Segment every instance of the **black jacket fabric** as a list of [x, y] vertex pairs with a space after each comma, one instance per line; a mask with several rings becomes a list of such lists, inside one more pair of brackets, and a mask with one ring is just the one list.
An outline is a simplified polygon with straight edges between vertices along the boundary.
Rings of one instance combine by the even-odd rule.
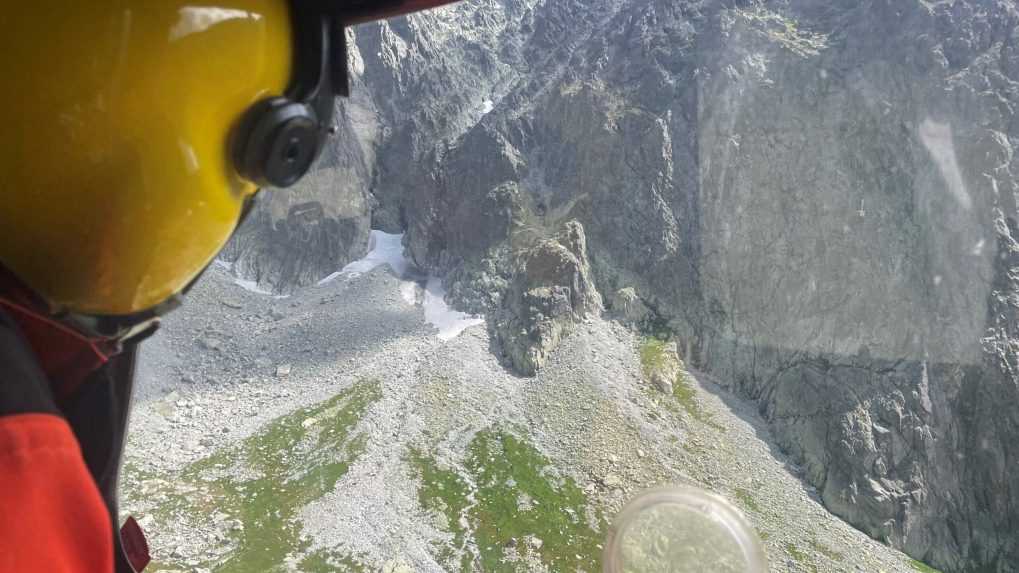
[[120, 354], [113, 357], [103, 366], [86, 377], [70, 396], [57, 401], [51, 382], [46, 377], [17, 323], [4, 311], [0, 310], [0, 387], [0, 416], [33, 413], [57, 414], [67, 420], [80, 446], [85, 463], [103, 498], [113, 525], [115, 573], [135, 573], [123, 550], [119, 528], [118, 501], [118, 480], [125, 443], [137, 351], [137, 345], [127, 345]]

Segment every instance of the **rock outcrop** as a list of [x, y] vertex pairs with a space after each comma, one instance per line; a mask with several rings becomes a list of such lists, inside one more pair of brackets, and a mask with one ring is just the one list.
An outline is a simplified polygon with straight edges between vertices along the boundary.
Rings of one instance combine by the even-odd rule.
[[641, 299], [633, 287], [625, 287], [613, 292], [609, 299], [609, 305], [613, 315], [617, 319], [621, 322], [637, 327], [639, 329], [646, 329], [648, 320], [652, 317], [651, 311]]
[[556, 237], [537, 241], [534, 245], [514, 254], [515, 265], [509, 289], [503, 298], [501, 307], [490, 320], [496, 339], [500, 343], [508, 361], [516, 370], [527, 375], [533, 375], [541, 368], [550, 353], [572, 329], [577, 322], [590, 315], [601, 312], [602, 302], [591, 278], [583, 227], [575, 221], [569, 221]]
[[268, 197], [260, 198], [247, 219], [234, 236], [221, 257], [232, 264], [235, 274], [257, 281], [261, 287], [276, 293], [286, 293], [296, 287], [313, 284], [329, 273], [362, 256], [367, 252], [370, 227], [369, 197], [365, 191], [352, 186], [349, 170], [332, 167], [314, 170], [292, 188], [272, 191]]
[[674, 384], [680, 376], [684, 376], [685, 368], [683, 363], [679, 356], [676, 341], [665, 342], [654, 339], [643, 343], [640, 350], [642, 367], [645, 378], [659, 391], [665, 395], [672, 396], [674, 391]]

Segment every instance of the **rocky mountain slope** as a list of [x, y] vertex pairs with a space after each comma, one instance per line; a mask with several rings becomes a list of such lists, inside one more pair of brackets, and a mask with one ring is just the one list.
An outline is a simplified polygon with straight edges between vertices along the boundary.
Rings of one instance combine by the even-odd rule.
[[287, 298], [251, 292], [236, 285], [223, 267], [213, 267], [155, 337], [145, 342], [122, 489], [123, 511], [139, 519], [155, 552], [152, 571], [372, 571], [573, 570], [598, 571], [607, 523], [625, 501], [645, 487], [666, 483], [689, 483], [726, 496], [747, 515], [766, 547], [770, 571], [912, 572], [923, 566], [844, 523], [825, 510], [816, 489], [803, 481], [803, 469], [780, 452], [767, 426], [755, 409], [702, 374], [684, 371], [664, 342], [640, 337], [615, 322], [592, 316], [582, 320], [532, 379], [513, 375], [487, 350], [492, 341], [483, 325], [445, 334], [429, 322], [426, 293], [411, 271], [402, 280], [385, 264], [370, 270], [351, 270], [322, 285], [300, 289]]
[[[757, 403], [779, 446], [802, 468], [827, 508], [874, 537], [947, 570], [1015, 571], [1019, 558], [1019, 478], [1013, 471], [1019, 453], [1019, 391], [1016, 174], [1019, 170], [1019, 11], [1008, 0], [794, 0], [753, 2], [713, 0], [484, 0], [354, 30], [358, 99], [346, 103], [333, 172], [318, 189], [341, 192], [308, 211], [303, 196], [276, 193], [246, 233], [263, 239], [237, 251], [238, 268], [279, 290], [313, 282], [361, 253], [369, 226], [404, 232], [407, 250], [420, 267], [441, 277], [461, 308], [487, 314], [495, 352], [517, 371], [536, 373], [590, 312], [594, 295], [613, 313], [647, 331], [674, 331], [683, 360]], [[559, 253], [562, 272], [529, 274], [540, 253]], [[571, 251], [566, 229], [581, 229], [586, 252]], [[345, 215], [354, 211], [358, 222], [319, 224]], [[278, 267], [299, 259], [302, 270], [258, 271]]]

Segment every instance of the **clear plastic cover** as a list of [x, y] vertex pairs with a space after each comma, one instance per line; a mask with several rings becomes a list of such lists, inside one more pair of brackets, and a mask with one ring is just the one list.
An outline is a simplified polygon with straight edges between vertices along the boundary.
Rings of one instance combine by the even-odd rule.
[[674, 486], [650, 490], [633, 499], [621, 512], [610, 530], [605, 548], [604, 570], [608, 573], [691, 572], [712, 571], [718, 573], [753, 573], [766, 571], [766, 557], [754, 530], [738, 510], [721, 497], [691, 486]]

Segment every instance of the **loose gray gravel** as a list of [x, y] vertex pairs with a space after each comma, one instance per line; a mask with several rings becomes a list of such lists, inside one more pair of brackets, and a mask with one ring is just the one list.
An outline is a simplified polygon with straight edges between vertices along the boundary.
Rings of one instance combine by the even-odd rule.
[[[383, 571], [442, 571], [429, 552], [434, 543], [451, 539], [438, 520], [418, 505], [417, 484], [405, 460], [409, 446], [435, 449], [441, 464], [457, 469], [474, 434], [497, 423], [521, 429], [559, 470], [573, 477], [593, 501], [613, 513], [641, 489], [663, 483], [695, 484], [733, 499], [763, 536], [772, 571], [913, 571], [904, 555], [875, 541], [828, 513], [792, 463], [778, 450], [753, 405], [727, 393], [706, 376], [696, 373], [696, 400], [710, 424], [663, 410], [642, 378], [637, 352], [638, 336], [615, 322], [595, 318], [579, 326], [534, 379], [508, 373], [492, 352], [485, 327], [472, 327], [449, 341], [440, 340], [419, 306], [400, 294], [402, 282], [386, 267], [309, 288], [282, 299], [243, 290], [224, 269], [213, 267], [192, 292], [185, 306], [167, 319], [161, 331], [143, 346], [127, 459], [134, 467], [162, 476], [256, 432], [272, 419], [328, 398], [361, 379], [379, 379], [383, 397], [370, 407], [359, 428], [370, 436], [366, 450], [332, 492], [306, 506], [299, 515], [314, 547], [338, 548]], [[156, 555], [188, 559], [223, 551], [230, 524], [213, 522], [200, 527], [166, 527], [147, 532]], [[144, 527], [149, 506], [143, 501], [123, 509], [142, 518]], [[127, 480], [122, 487], [152, 487], [143, 481]]]

